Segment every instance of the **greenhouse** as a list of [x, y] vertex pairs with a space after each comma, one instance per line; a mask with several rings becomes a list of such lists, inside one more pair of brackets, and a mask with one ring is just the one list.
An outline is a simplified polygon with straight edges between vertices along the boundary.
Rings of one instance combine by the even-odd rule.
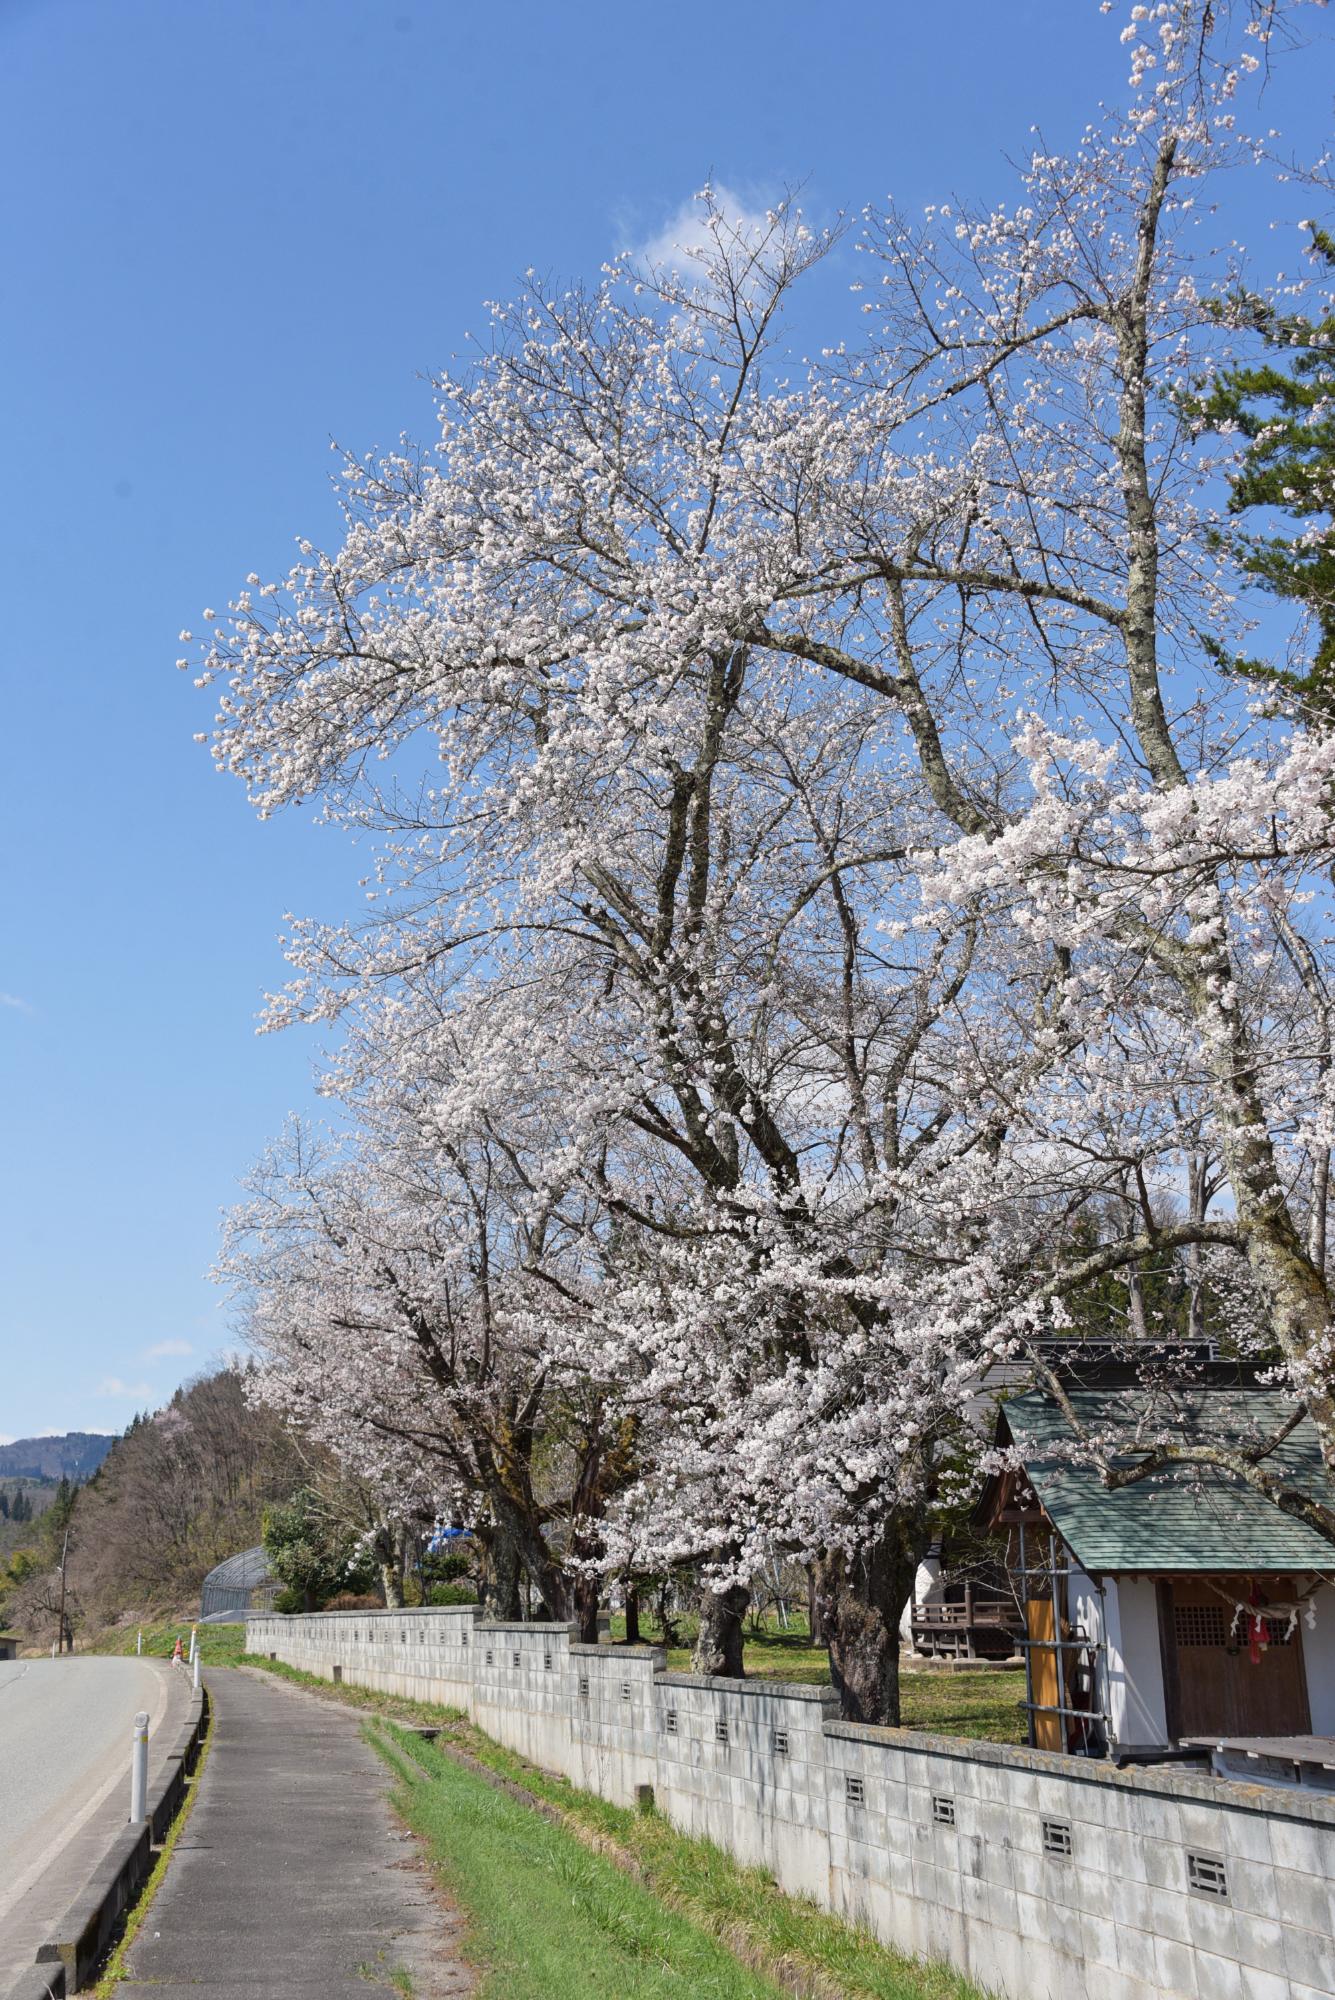
[[258, 1545], [226, 1559], [210, 1571], [204, 1579], [201, 1592], [201, 1622], [239, 1622], [250, 1610], [270, 1610], [279, 1586], [264, 1548]]

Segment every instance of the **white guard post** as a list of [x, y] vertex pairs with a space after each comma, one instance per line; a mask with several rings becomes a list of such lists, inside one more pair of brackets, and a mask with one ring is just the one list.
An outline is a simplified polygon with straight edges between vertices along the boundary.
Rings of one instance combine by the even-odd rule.
[[146, 1814], [149, 1714], [141, 1711], [134, 1718], [132, 1742], [130, 1824], [143, 1823]]

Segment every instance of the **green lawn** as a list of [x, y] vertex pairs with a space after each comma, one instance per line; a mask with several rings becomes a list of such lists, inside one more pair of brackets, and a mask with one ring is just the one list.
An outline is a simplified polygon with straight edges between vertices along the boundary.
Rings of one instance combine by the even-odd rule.
[[[1010, 1743], [1024, 1743], [1026, 1734], [1024, 1675], [1018, 1667], [970, 1668], [960, 1671], [904, 1667], [900, 1673], [903, 1726]], [[785, 1633], [769, 1622], [762, 1628], [747, 1624], [743, 1663], [749, 1677], [827, 1685], [831, 1679], [826, 1649], [808, 1643], [804, 1621]], [[667, 1665], [674, 1670], [690, 1670], [689, 1642], [667, 1650]], [[661, 1642], [651, 1624], [641, 1619], [641, 1635], [645, 1643]], [[686, 1642], [693, 1636], [691, 1618], [679, 1620], [680, 1637]], [[612, 1622], [613, 1640], [624, 1638], [624, 1619], [617, 1615]]]
[[974, 2000], [975, 1989], [947, 1968], [912, 1962], [861, 1931], [783, 1893], [765, 1871], [743, 1868], [714, 1845], [679, 1834], [660, 1815], [620, 1808], [527, 1765], [460, 1718], [444, 1731], [449, 1741], [560, 1813], [558, 1825], [521, 1801], [496, 1791], [443, 1750], [384, 1727], [367, 1731], [400, 1778], [399, 1810], [429, 1845], [447, 1887], [471, 1920], [473, 1953], [488, 1971], [482, 1990], [485, 2000], [584, 2000], [584, 1996], [680, 1996], [775, 1995], [785, 1990], [768, 1975], [780, 1966], [850, 2000]]

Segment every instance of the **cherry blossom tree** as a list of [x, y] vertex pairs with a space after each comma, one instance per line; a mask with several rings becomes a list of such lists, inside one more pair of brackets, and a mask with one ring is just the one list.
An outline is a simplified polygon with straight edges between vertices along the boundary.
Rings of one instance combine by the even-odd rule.
[[[520, 1453], [446, 1452], [459, 1488], [504, 1513], [554, 1378], [616, 1413], [625, 1450], [554, 1556], [548, 1524], [526, 1498], [515, 1544], [552, 1606], [584, 1568], [704, 1563], [716, 1590], [702, 1663], [733, 1665], [744, 1580], [771, 1546], [816, 1563], [836, 1679], [850, 1715], [897, 1715], [895, 1625], [923, 1540], [941, 1442], [988, 1362], [1062, 1330], [1082, 1286], [1120, 1273], [1133, 1300], [1149, 1259], [1230, 1269], [1335, 1466], [1326, 1231], [1331, 1102], [1323, 895], [1332, 859], [1332, 739], [1319, 719], [1230, 677], [1226, 654], [1247, 623], [1216, 506], [1229, 451], [1195, 434], [1183, 388], [1229, 366], [1256, 315], [1231, 314], [1205, 193], [1215, 169], [1270, 170], [1239, 114], [1276, 19], [1163, 0], [1130, 10], [1130, 108], [1090, 130], [1070, 158], [1035, 149], [1015, 204], [864, 221], [864, 330], [802, 368], [784, 348], [784, 304], [832, 245], [784, 203], [761, 225], [733, 222], [707, 189], [684, 273], [617, 262], [590, 291], [529, 282], [471, 372], [441, 381], [435, 445], [344, 464], [342, 546], [303, 550], [284, 584], [250, 583], [206, 643], [205, 678], [223, 681], [215, 749], [265, 814], [308, 798], [378, 839], [374, 916], [358, 926], [299, 925], [288, 944], [296, 975], [272, 1019], [347, 1017], [352, 1037], [339, 1086], [373, 1132], [375, 1203], [361, 1216], [363, 1167], [319, 1179], [336, 1226], [251, 1215], [256, 1332], [293, 1407], [341, 1407], [374, 1458], [417, 1447], [403, 1343], [424, 1296], [450, 1353], [484, 1354]], [[298, 1334], [279, 1243], [297, 1241], [296, 1273], [340, 1335], [338, 1382]], [[426, 1176], [404, 1215], [379, 1090], [429, 1135], [408, 1149]], [[1230, 1457], [1234, 1473], [1331, 1533], [1319, 1504], [1290, 1493], [1261, 1442]]]
[[297, 1430], [333, 1451], [347, 1476], [376, 1492], [384, 1521], [450, 1518], [469, 1525], [487, 1556], [489, 1600], [499, 1616], [518, 1617], [520, 1582], [527, 1576], [554, 1618], [579, 1612], [576, 1580], [562, 1564], [561, 1549], [597, 1511], [605, 1478], [614, 1473], [618, 1445], [598, 1393], [579, 1383], [566, 1394], [548, 1365], [529, 1269], [543, 1225], [516, 1215], [513, 1164], [483, 1129], [468, 1149], [424, 1133], [401, 1104], [392, 1118], [383, 1105], [375, 1127], [322, 1143], [295, 1125], [252, 1174], [249, 1200], [231, 1216], [218, 1274], [237, 1295], [246, 1337], [263, 1361], [255, 1391]]

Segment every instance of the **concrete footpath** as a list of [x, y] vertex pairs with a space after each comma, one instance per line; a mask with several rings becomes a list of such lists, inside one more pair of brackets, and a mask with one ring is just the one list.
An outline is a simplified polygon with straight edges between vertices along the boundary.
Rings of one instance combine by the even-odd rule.
[[131, 1951], [126, 1991], [162, 2000], [367, 2000], [377, 1990], [404, 1991], [391, 1975], [406, 1969], [418, 2000], [445, 2000], [471, 1992], [475, 1980], [458, 1952], [458, 1918], [438, 1897], [414, 1839], [392, 1818], [386, 1796], [391, 1774], [360, 1734], [361, 1717], [252, 1670], [217, 1668], [204, 1675], [214, 1709], [211, 1746], [196, 1803]]

